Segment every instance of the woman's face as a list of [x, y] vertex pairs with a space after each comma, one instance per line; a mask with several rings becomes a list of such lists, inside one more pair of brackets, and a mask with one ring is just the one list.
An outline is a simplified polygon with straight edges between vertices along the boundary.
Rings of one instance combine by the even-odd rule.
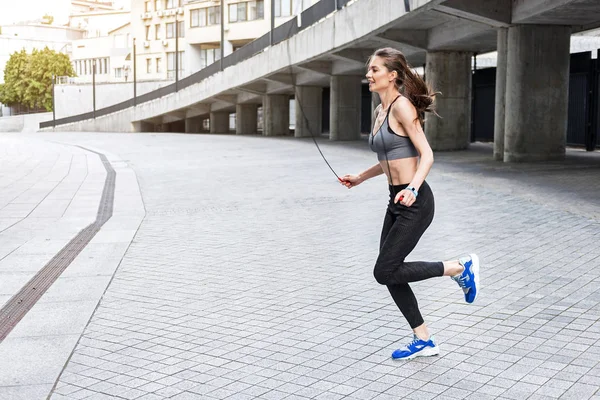
[[382, 57], [374, 56], [369, 64], [368, 69], [366, 76], [369, 83], [369, 91], [374, 92], [383, 91], [388, 88], [389, 85], [394, 85], [397, 74], [395, 71], [390, 72], [385, 66]]

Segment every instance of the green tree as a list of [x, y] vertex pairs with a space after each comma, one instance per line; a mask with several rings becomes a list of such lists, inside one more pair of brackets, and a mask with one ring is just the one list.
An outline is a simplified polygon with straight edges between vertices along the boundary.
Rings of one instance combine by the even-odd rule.
[[52, 76], [75, 76], [70, 60], [68, 56], [45, 47], [43, 50], [33, 50], [25, 73], [27, 86], [24, 98], [24, 104], [33, 107], [43, 107], [48, 111], [52, 111]]
[[25, 50], [13, 53], [6, 65], [4, 77], [5, 84], [0, 86], [0, 102], [9, 106], [22, 105], [28, 106], [33, 108], [42, 107], [48, 111], [52, 111], [52, 76], [75, 76], [74, 72], [68, 56], [45, 47], [43, 50], [33, 50], [32, 54], [28, 55]]
[[10, 106], [24, 104], [25, 93], [27, 89], [27, 84], [25, 78], [24, 80], [29, 60], [29, 56], [24, 49], [19, 52], [16, 52], [11, 55], [5, 66], [4, 73], [4, 84], [0, 85], [0, 103]]

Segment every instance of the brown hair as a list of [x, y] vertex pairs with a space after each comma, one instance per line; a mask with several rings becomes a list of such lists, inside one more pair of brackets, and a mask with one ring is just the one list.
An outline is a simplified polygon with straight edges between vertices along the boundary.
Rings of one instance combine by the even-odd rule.
[[394, 84], [403, 95], [409, 99], [416, 109], [418, 121], [423, 124], [425, 112], [431, 112], [438, 116], [433, 106], [435, 95], [440, 92], [434, 92], [426, 82], [415, 72], [411, 68], [408, 64], [404, 55], [401, 51], [389, 47], [376, 50], [369, 58], [368, 65], [374, 57], [379, 57], [383, 59], [384, 65], [389, 71], [395, 71], [399, 74]]

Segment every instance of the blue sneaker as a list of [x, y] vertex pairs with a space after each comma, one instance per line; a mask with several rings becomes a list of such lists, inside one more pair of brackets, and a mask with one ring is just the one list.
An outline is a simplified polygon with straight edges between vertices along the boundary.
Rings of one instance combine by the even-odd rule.
[[419, 339], [415, 334], [414, 339], [411, 343], [404, 347], [394, 351], [392, 354], [392, 359], [397, 360], [409, 360], [421, 356], [433, 356], [439, 354], [439, 348], [436, 344], [432, 335], [428, 341]]
[[459, 263], [464, 266], [464, 270], [461, 274], [451, 277], [463, 290], [466, 303], [473, 303], [477, 296], [479, 288], [479, 257], [475, 254], [468, 255], [459, 259]]

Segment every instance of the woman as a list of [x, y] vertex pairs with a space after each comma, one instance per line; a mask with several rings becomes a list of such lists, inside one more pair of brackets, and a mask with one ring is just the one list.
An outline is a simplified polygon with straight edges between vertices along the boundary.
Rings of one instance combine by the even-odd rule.
[[466, 302], [471, 303], [475, 300], [479, 287], [479, 261], [475, 253], [457, 260], [440, 262], [404, 262], [430, 224], [434, 215], [434, 199], [432, 191], [425, 180], [433, 163], [433, 154], [422, 128], [424, 112], [430, 112], [434, 96], [421, 77], [410, 69], [403, 54], [399, 51], [391, 48], [384, 48], [376, 51], [369, 59], [367, 76], [370, 91], [378, 93], [382, 103], [376, 108], [374, 129], [369, 138], [370, 147], [378, 156], [379, 163], [356, 175], [345, 175], [342, 180], [347, 188], [355, 187], [366, 180], [384, 173], [388, 178], [390, 197], [384, 220], [380, 244], [380, 252], [374, 268], [374, 276], [378, 283], [387, 286], [392, 297], [414, 332], [414, 340], [406, 346], [393, 352], [392, 359], [411, 359], [418, 356], [430, 356], [439, 354], [439, 348], [428, 331], [409, 283], [439, 276], [451, 276], [463, 290]]

